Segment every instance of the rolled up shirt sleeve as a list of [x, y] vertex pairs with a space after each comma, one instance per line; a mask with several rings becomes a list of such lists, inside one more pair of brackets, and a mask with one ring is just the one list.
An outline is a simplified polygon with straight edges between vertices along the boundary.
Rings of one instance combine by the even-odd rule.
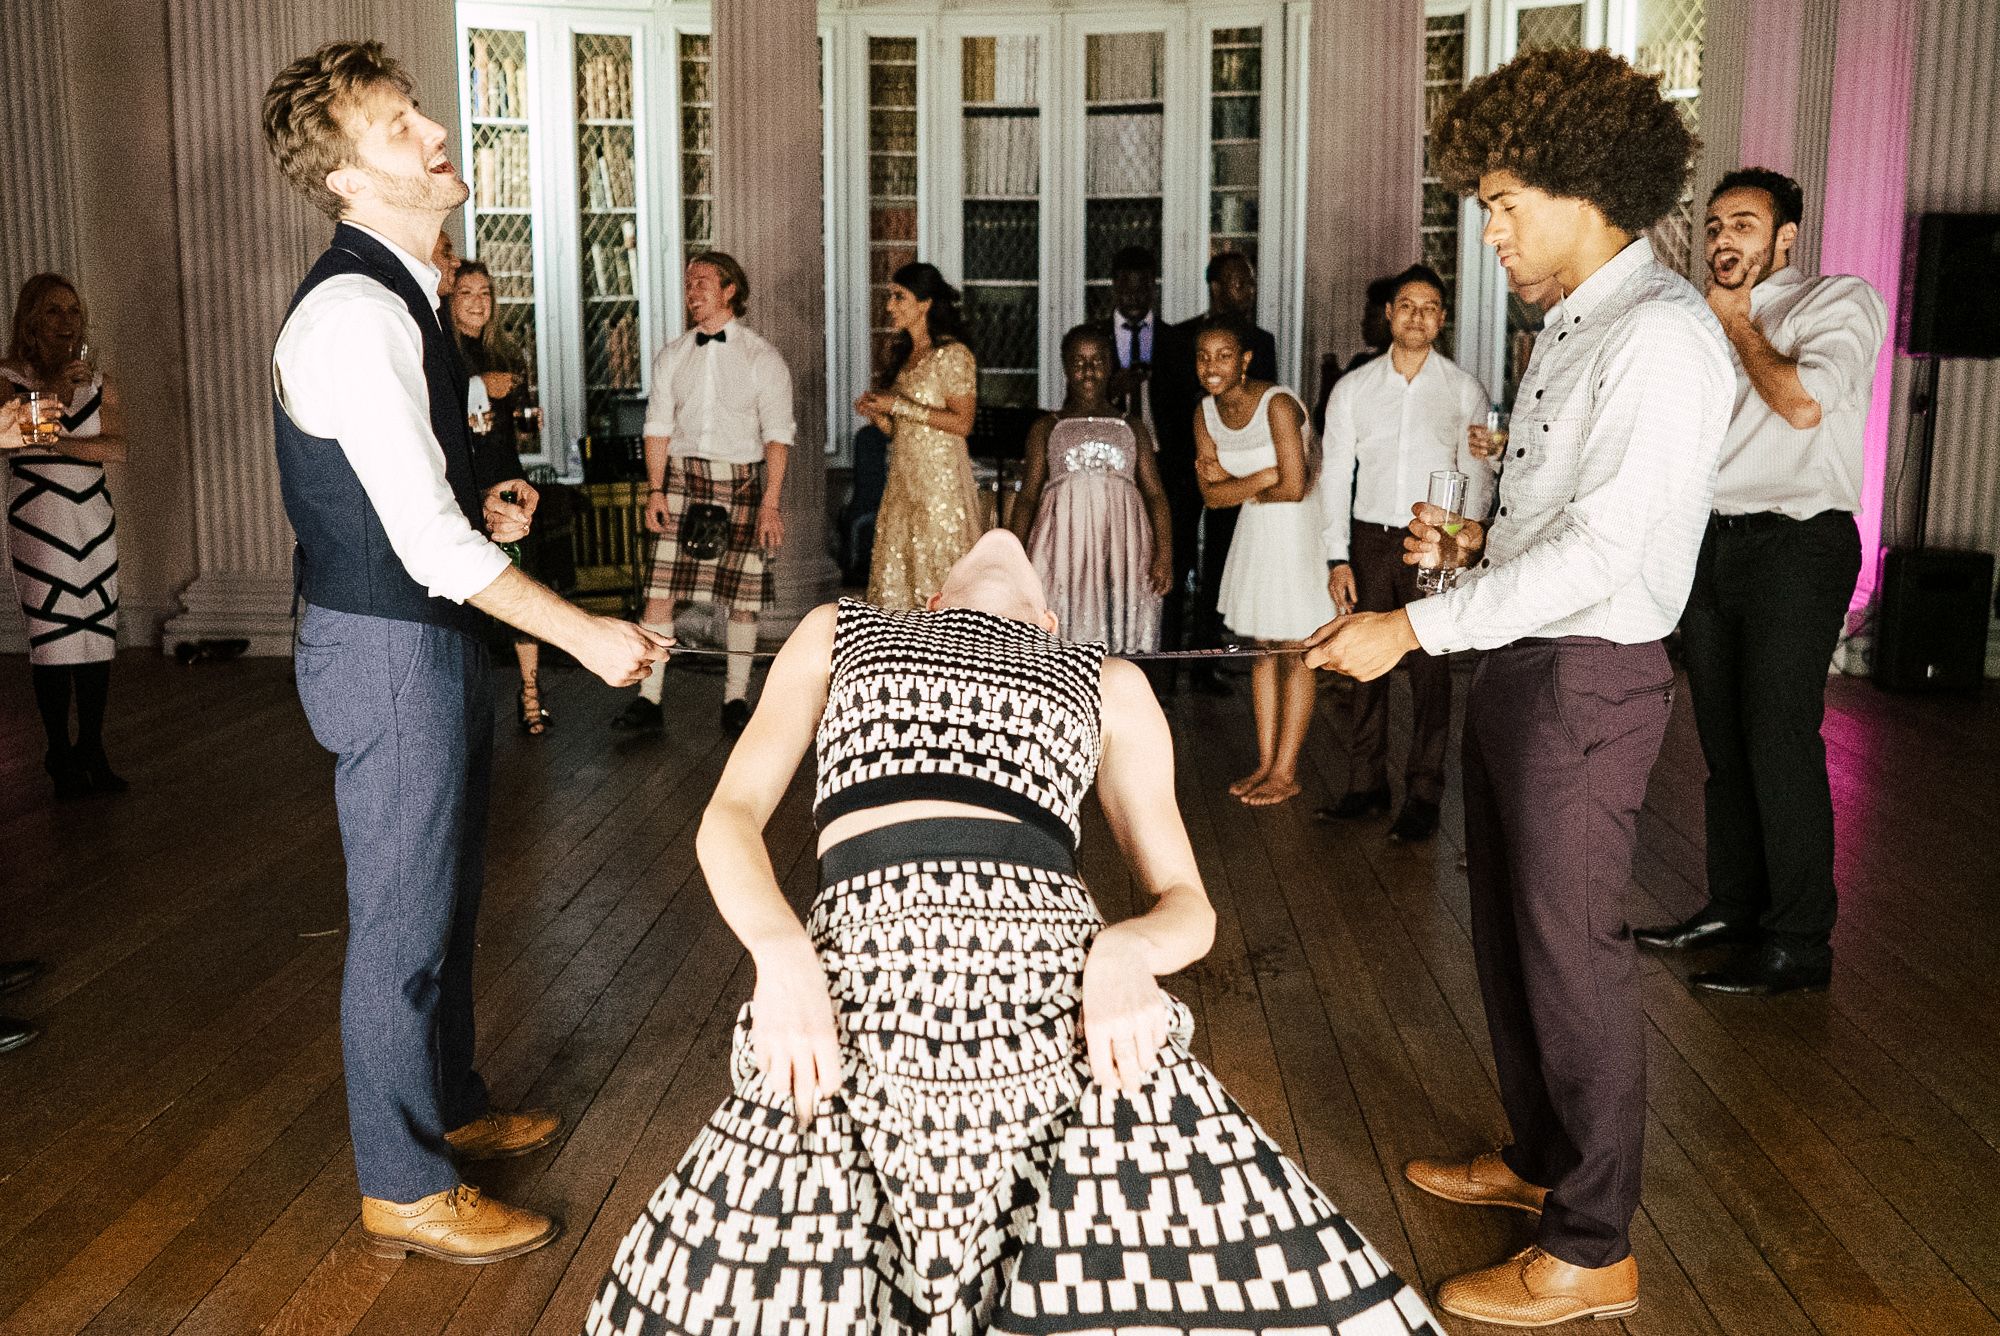
[[758, 425], [762, 443], [790, 446], [796, 442], [796, 428], [792, 377], [783, 358], [773, 346], [766, 344], [761, 348], [756, 376]]
[[652, 364], [646, 418], [642, 428], [643, 437], [671, 439], [676, 435], [676, 402], [673, 383], [675, 341], [671, 341], [658, 352]]
[[509, 564], [507, 556], [469, 522], [447, 482], [444, 458], [432, 427], [420, 332], [401, 302], [369, 279], [334, 279], [314, 291], [289, 320], [274, 357], [279, 393], [287, 411], [303, 431], [336, 440], [373, 506], [391, 546], [409, 575], [432, 595], [463, 603], [489, 586]]
[[[1648, 550], [1661, 545], [1698, 548], [1714, 485], [1715, 451], [1694, 449], [1729, 392], [1706, 332], [1684, 311], [1656, 303], [1628, 312], [1593, 374], [1605, 388], [1582, 431], [1576, 489], [1538, 540], [1492, 570], [1483, 571], [1443, 595], [1414, 602], [1406, 610], [1421, 647], [1433, 654], [1498, 647], [1535, 634], [1607, 599], [1632, 582], [1645, 578]], [[1685, 586], [1670, 601], [1685, 600]]]
[[1795, 358], [1801, 386], [1825, 412], [1854, 408], [1872, 389], [1878, 356], [1886, 334], [1886, 306], [1878, 293], [1864, 281], [1850, 276], [1829, 281], [1810, 297], [1807, 309], [1798, 311], [1789, 323], [1795, 340], [1791, 355]]

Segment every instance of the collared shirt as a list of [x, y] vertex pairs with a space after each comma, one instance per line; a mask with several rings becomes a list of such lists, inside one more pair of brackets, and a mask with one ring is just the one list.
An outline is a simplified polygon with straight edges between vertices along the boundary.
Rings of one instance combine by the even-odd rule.
[[1793, 427], [1756, 392], [1732, 345], [1730, 351], [1736, 370], [1735, 409], [1724, 446], [1714, 508], [1724, 514], [1775, 512], [1801, 520], [1827, 510], [1860, 511], [1863, 476], [1863, 437], [1878, 359], [1886, 334], [1886, 307], [1880, 295], [1864, 280], [1851, 276], [1807, 277], [1788, 265], [1751, 289], [1751, 318], [1779, 354], [1796, 359], [1800, 384], [1821, 408], [1819, 425], [1803, 429]]
[[[462, 602], [489, 586], [509, 564], [507, 557], [466, 519], [447, 481], [444, 457], [431, 425], [429, 392], [424, 373], [422, 334], [402, 298], [381, 282], [363, 275], [345, 274], [331, 278], [306, 295], [281, 328], [274, 355], [274, 385], [283, 408], [300, 430], [337, 442], [375, 510], [391, 546], [409, 575], [432, 595]], [[436, 319], [439, 271], [378, 232], [348, 221], [390, 249], [428, 296]]]
[[1414, 377], [1408, 380], [1395, 369], [1393, 355], [1383, 355], [1346, 374], [1334, 386], [1326, 410], [1324, 445], [1328, 521], [1324, 537], [1328, 560], [1348, 560], [1352, 521], [1400, 528], [1410, 523], [1412, 506], [1427, 499], [1431, 471], [1456, 470], [1468, 476], [1464, 514], [1483, 521], [1493, 496], [1493, 462], [1471, 454], [1467, 428], [1483, 421], [1490, 402], [1483, 385], [1433, 347]]
[[1150, 365], [1153, 360], [1153, 350], [1157, 329], [1157, 313], [1150, 311], [1134, 326], [1123, 313], [1113, 311], [1112, 318], [1116, 348], [1117, 366], [1122, 369], [1138, 365]]
[[1515, 401], [1501, 507], [1489, 528], [1484, 556], [1452, 591], [1408, 605], [1408, 616], [1422, 648], [1433, 654], [1502, 646], [1526, 637], [1589, 636], [1629, 645], [1657, 640], [1674, 628], [1685, 605], [1707, 524], [1732, 395], [1729, 356], [1719, 323], [1693, 285], [1658, 263], [1644, 238], [1632, 242], [1547, 313]]
[[791, 375], [776, 347], [739, 321], [733, 320], [712, 338], [700, 342], [693, 327], [665, 345], [654, 361], [644, 435], [670, 439], [670, 455], [678, 457], [696, 456], [735, 465], [763, 461], [767, 442], [791, 446], [796, 436]]

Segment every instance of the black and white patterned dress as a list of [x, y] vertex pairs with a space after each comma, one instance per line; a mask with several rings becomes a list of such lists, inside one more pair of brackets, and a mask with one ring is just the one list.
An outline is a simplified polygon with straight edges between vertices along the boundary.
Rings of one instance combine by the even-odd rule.
[[894, 613], [849, 601], [839, 607], [828, 705], [818, 732], [817, 820], [915, 797], [968, 801], [1022, 820], [917, 820], [866, 833], [827, 850], [807, 927], [829, 978], [843, 1052], [844, 1082], [801, 1133], [789, 1100], [759, 1083], [749, 1043], [749, 1007], [739, 1016], [732, 1059], [735, 1088], [625, 1237], [583, 1327], [588, 1336], [800, 1336], [1259, 1333], [1360, 1336], [1439, 1332], [1422, 1301], [1189, 1053], [1190, 1014], [1176, 999], [1163, 1064], [1136, 1098], [1093, 1085], [1080, 1034], [1084, 958], [1103, 920], [1073, 866], [1080, 808], [1099, 757], [1099, 650], [971, 609]]
[[[15, 587], [27, 626], [30, 662], [38, 666], [75, 665], [107, 661], [115, 655], [119, 598], [115, 517], [102, 465], [28, 447], [10, 453], [8, 493], [9, 554]], [[102, 378], [76, 392], [62, 420], [64, 437], [91, 437], [101, 433]], [[12, 370], [0, 368], [8, 390], [28, 388]]]

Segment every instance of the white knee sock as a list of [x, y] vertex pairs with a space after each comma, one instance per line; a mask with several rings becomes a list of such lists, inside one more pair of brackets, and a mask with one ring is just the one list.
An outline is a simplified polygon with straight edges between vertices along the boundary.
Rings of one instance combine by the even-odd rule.
[[[650, 674], [640, 685], [640, 694], [642, 698], [656, 705], [662, 703], [666, 667], [666, 663], [656, 661], [652, 666]], [[648, 629], [666, 636], [673, 636], [673, 627], [671, 622], [665, 624], [643, 623]]]
[[727, 657], [724, 692], [724, 701], [747, 699], [752, 655], [757, 644], [757, 624], [755, 620], [742, 621], [732, 617], [728, 622], [726, 634]]

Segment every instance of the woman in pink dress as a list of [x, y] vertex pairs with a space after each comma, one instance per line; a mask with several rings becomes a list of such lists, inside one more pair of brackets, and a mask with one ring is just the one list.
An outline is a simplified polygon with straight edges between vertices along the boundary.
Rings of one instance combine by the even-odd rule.
[[1116, 355], [1108, 332], [1086, 324], [1068, 331], [1061, 349], [1068, 390], [1062, 408], [1037, 420], [1026, 444], [1026, 474], [1009, 523], [1029, 551], [1065, 639], [1102, 642], [1112, 654], [1146, 653], [1159, 647], [1161, 599], [1171, 586], [1170, 512], [1157, 469], [1151, 435], [1142, 423], [1121, 417], [1105, 393]]

